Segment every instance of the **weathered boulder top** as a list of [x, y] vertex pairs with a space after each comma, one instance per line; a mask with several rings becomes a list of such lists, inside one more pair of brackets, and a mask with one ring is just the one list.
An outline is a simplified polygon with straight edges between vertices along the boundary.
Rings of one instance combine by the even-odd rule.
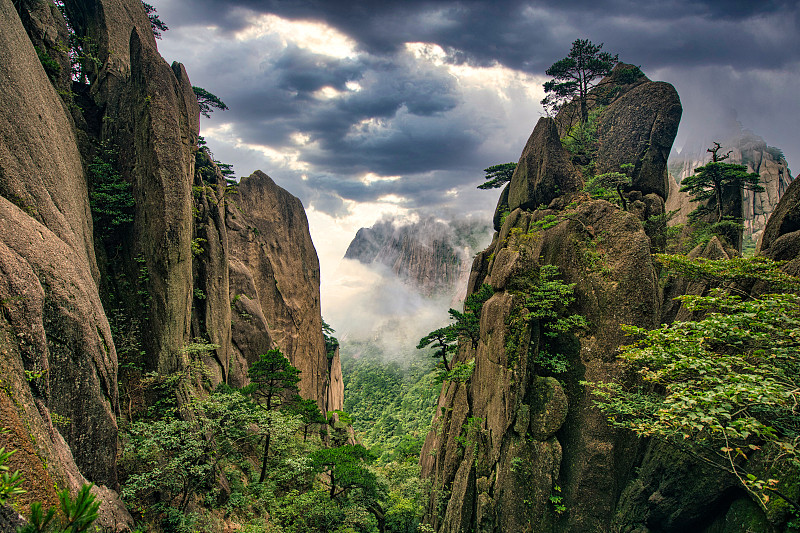
[[[596, 163], [595, 174], [620, 171], [623, 164], [633, 164], [631, 190], [641, 191], [644, 195], [654, 193], [666, 199], [668, 192], [668, 186], [666, 164], [678, 127], [682, 113], [680, 99], [673, 86], [667, 83], [650, 81], [635, 65], [618, 63], [610, 74], [589, 91], [587, 100], [590, 116], [599, 111], [595, 120], [597, 144], [597, 152], [592, 156]], [[577, 124], [580, 106], [576, 100], [563, 106], [555, 118], [560, 137], [566, 136]]]
[[623, 164], [634, 164], [631, 189], [640, 191], [644, 194], [655, 193], [665, 199], [669, 193], [667, 162], [683, 111], [677, 92], [670, 83], [647, 81], [634, 86], [611, 103], [599, 116], [597, 126], [598, 151], [596, 158], [596, 174], [620, 171]]
[[782, 197], [767, 224], [760, 245], [760, 249], [764, 250], [769, 249], [776, 240], [781, 237], [790, 233], [800, 231], [800, 180], [794, 180], [790, 185]]
[[542, 204], [546, 205], [563, 194], [576, 191], [582, 187], [582, 178], [571, 162], [569, 152], [562, 146], [554, 118], [542, 117], [537, 123], [522, 153], [509, 185], [508, 198], [508, 207], [511, 212], [516, 208], [533, 209]]

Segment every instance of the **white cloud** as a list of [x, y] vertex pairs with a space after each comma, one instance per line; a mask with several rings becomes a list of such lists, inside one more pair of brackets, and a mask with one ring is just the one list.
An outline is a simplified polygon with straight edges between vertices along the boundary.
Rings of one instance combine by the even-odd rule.
[[317, 54], [338, 58], [354, 58], [357, 54], [355, 41], [333, 28], [321, 22], [309, 21], [294, 21], [282, 18], [272, 14], [261, 14], [252, 19], [250, 26], [235, 33], [235, 39], [242, 42], [255, 41], [263, 38], [277, 35], [282, 39], [284, 46], [291, 43]]

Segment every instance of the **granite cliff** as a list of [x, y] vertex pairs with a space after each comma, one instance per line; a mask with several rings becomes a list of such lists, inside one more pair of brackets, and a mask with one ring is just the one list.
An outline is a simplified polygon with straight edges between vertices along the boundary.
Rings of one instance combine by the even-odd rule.
[[[439, 412], [421, 454], [423, 474], [434, 482], [428, 516], [437, 531], [608, 531], [621, 492], [635, 465], [636, 443], [607, 426], [603, 417], [591, 407], [591, 399], [579, 381], [615, 379], [620, 374], [613, 353], [624, 341], [619, 323], [653, 327], [660, 323], [661, 296], [656, 269], [651, 257], [652, 244], [642, 225], [644, 218], [662, 212], [667, 183], [666, 159], [680, 119], [680, 103], [672, 86], [643, 79], [634, 84], [620, 85], [599, 117], [597, 167], [614, 169], [625, 163], [634, 163], [633, 185], [627, 193], [632, 205], [627, 212], [603, 200], [593, 200], [582, 191], [583, 176], [559, 138], [560, 117], [539, 119], [508, 187], [507, 212], [492, 244], [474, 260], [468, 289], [470, 293], [486, 282], [496, 291], [483, 307], [477, 348], [462, 344], [456, 361], [476, 361], [473, 376], [467, 383], [447, 383], [439, 400]], [[546, 338], [535, 321], [520, 320], [527, 314], [525, 295], [536, 283], [543, 265], [556, 265], [564, 282], [575, 283], [575, 302], [569, 311], [583, 315], [591, 325], [587, 331], [562, 341], [561, 349], [567, 358], [569, 371], [556, 375], [537, 362]], [[550, 499], [557, 494], [567, 512], [557, 510]]]
[[[626, 340], [619, 325], [629, 324], [650, 329], [675, 319], [689, 320], [686, 311], [672, 304], [672, 298], [683, 293], [701, 294], [706, 288], [663, 276], [651, 255], [664, 249], [664, 237], [651, 220], [662, 220], [669, 189], [667, 161], [681, 115], [680, 99], [671, 85], [631, 74], [630, 65], [621, 65], [589, 96], [596, 127], [596, 144], [589, 154], [567, 150], [561, 140], [570, 129], [571, 103], [555, 117], [540, 119], [497, 206], [493, 243], [474, 260], [468, 286], [468, 294], [489, 283], [494, 292], [481, 309], [479, 342], [462, 342], [452, 364], [475, 364], [470, 378], [444, 382], [432, 428], [421, 452], [422, 475], [433, 484], [425, 519], [438, 532], [558, 531], [563, 532], [716, 532], [773, 531], [768, 518], [734, 481], [654, 441], [641, 440], [610, 426], [594, 406], [587, 381], [630, 383], [615, 355]], [[790, 262], [783, 268], [796, 273], [798, 257], [798, 185], [789, 185], [763, 232], [761, 254]], [[544, 271], [557, 266], [560, 281], [574, 286], [574, 300], [564, 312], [584, 316], [589, 325], [570, 334], [547, 332], [544, 319], [532, 319]], [[583, 192], [585, 174], [619, 170], [631, 167], [631, 185], [624, 189], [626, 210]], [[691, 252], [692, 257], [727, 258], [734, 254], [715, 237]], [[553, 363], [554, 350], [564, 359]]]
[[[259, 172], [230, 187], [206, 150], [198, 147], [198, 104], [186, 71], [179, 63], [168, 64], [159, 55], [146, 12], [139, 0], [66, 0], [62, 10], [43, 0], [1, 1], [0, 6], [0, 85], [5, 96], [0, 106], [0, 363], [2, 426], [10, 431], [0, 435], [0, 446], [18, 450], [8, 465], [22, 472], [27, 493], [18, 500], [21, 511], [35, 500], [57, 504], [54, 486], [75, 489], [90, 481], [104, 502], [98, 524], [105, 530], [128, 531], [132, 521], [118, 496], [119, 421], [148, 400], [130, 394], [146, 370], [164, 375], [184, 369], [190, 360], [184, 347], [195, 339], [217, 346], [201, 354], [213, 386], [222, 382], [240, 386], [247, 382], [247, 364], [268, 348], [279, 347], [301, 371], [300, 391], [324, 409], [330, 404], [341, 406], [341, 371], [326, 357], [319, 306], [319, 266], [301, 202]], [[67, 52], [70, 32], [91, 46], [91, 57], [78, 64], [74, 75]], [[122, 193], [120, 204], [102, 204], [109, 183]]]

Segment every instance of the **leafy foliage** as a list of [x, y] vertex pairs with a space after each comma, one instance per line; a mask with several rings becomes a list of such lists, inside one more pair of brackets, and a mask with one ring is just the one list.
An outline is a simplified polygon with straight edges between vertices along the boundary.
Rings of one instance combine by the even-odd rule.
[[539, 337], [531, 337], [529, 350], [537, 350], [534, 354], [534, 361], [541, 369], [557, 373], [564, 373], [568, 368], [567, 356], [558, 348], [561, 337], [566, 336], [589, 326], [586, 320], [582, 315], [568, 313], [568, 308], [575, 300], [574, 291], [575, 283], [566, 284], [559, 279], [559, 268], [554, 265], [542, 265], [537, 275], [513, 287], [512, 291], [523, 298], [521, 307], [509, 316], [509, 334], [506, 347], [510, 363], [514, 361], [518, 351], [522, 348], [519, 344], [525, 328], [530, 328], [534, 323], [538, 324]]
[[[628, 388], [616, 383], [593, 383], [598, 405], [614, 425], [629, 429], [641, 436], [653, 436], [669, 442], [706, 463], [731, 474], [764, 505], [771, 494], [778, 494], [800, 511], [798, 503], [784, 494], [783, 487], [795, 483], [800, 475], [800, 421], [796, 411], [800, 396], [800, 295], [800, 280], [779, 271], [778, 264], [764, 259], [692, 260], [682, 257], [659, 256], [659, 260], [672, 270], [719, 285], [704, 295], [686, 295], [679, 297], [685, 308], [703, 317], [694, 322], [678, 322], [652, 330], [626, 326], [626, 332], [639, 339], [633, 344], [622, 348], [620, 357], [642, 380], [640, 387]], [[760, 294], [746, 294], [737, 283], [756, 282], [769, 288], [792, 288], [794, 293], [771, 292]], [[750, 461], [751, 455], [758, 455], [762, 464], [773, 465], [767, 472]]]
[[603, 44], [595, 45], [588, 40], [576, 39], [567, 57], [556, 62], [546, 70], [546, 74], [554, 78], [543, 85], [546, 96], [541, 102], [546, 111], [550, 114], [556, 114], [563, 105], [577, 98], [580, 104], [580, 122], [585, 123], [588, 119], [587, 95], [590, 89], [596, 85], [595, 79], [609, 75], [618, 61], [618, 55], [612, 55], [607, 52], [601, 52]]
[[12, 498], [27, 492], [19, 486], [23, 480], [19, 471], [14, 472], [9, 474], [9, 469], [6, 464], [8, 460], [17, 450], [6, 452], [4, 447], [0, 447], [0, 506], [3, 505]]
[[[299, 401], [299, 390], [296, 384], [300, 381], [299, 372], [278, 349], [271, 349], [265, 354], [260, 355], [259, 360], [250, 365], [248, 373], [251, 383], [241, 391], [251, 396], [255, 402], [268, 412], [290, 403]], [[271, 439], [271, 433], [267, 428], [262, 459], [262, 467], [259, 482], [263, 482], [266, 477], [267, 463]]]
[[90, 194], [90, 205], [92, 212], [95, 232], [105, 241], [119, 240], [124, 230], [131, 225], [134, 219], [134, 211], [135, 203], [131, 190], [131, 186], [118, 171], [117, 149], [108, 144], [101, 144], [99, 152], [88, 168], [91, 187]]
[[165, 23], [160, 19], [158, 14], [156, 8], [150, 4], [143, 1], [142, 0], [142, 4], [145, 10], [150, 21], [151, 27], [153, 34], [156, 39], [161, 39], [161, 32], [169, 29]]
[[492, 189], [501, 187], [510, 181], [516, 168], [517, 163], [510, 162], [508, 163], [494, 165], [484, 169], [485, 175], [485, 182], [477, 187], [480, 189]]
[[597, 141], [597, 137], [598, 119], [606, 107], [598, 105], [589, 111], [586, 122], [579, 122], [571, 125], [561, 140], [562, 145], [572, 154], [572, 160], [581, 166], [584, 175], [589, 176], [593, 175], [594, 169], [594, 162], [598, 148]]
[[45, 49], [35, 46], [34, 49], [46, 73], [51, 81], [57, 81], [58, 75], [61, 71], [61, 67], [59, 63], [51, 57]]
[[330, 488], [329, 495], [331, 499], [338, 498], [350, 490], [359, 489], [365, 492], [368, 497], [375, 498], [382, 489], [379, 485], [376, 475], [365, 466], [375, 459], [363, 445], [355, 445], [348, 444], [337, 447], [319, 449], [310, 455], [313, 471], [326, 474]]
[[[409, 354], [403, 362], [387, 361], [384, 354], [369, 346], [357, 345], [350, 347], [348, 342], [348, 350], [343, 353], [342, 365], [345, 387], [345, 409], [353, 415], [353, 426], [360, 440], [379, 456], [378, 462], [384, 464], [393, 461], [417, 461], [423, 441], [429, 430], [441, 387], [440, 373], [432, 364], [429, 358], [419, 352]], [[350, 355], [351, 349], [360, 352], [358, 359]]]
[[126, 453], [128, 463], [137, 470], [128, 479], [122, 493], [123, 497], [129, 500], [135, 497], [141, 499], [147, 498], [157, 492], [161, 500], [169, 505], [174, 505], [181, 512], [185, 511], [191, 497], [210, 485], [214, 468], [213, 445], [202, 432], [202, 423], [173, 418], [150, 421], [141, 421], [132, 424], [128, 430], [129, 444]]
[[323, 335], [325, 343], [326, 353], [329, 360], [333, 358], [336, 350], [339, 346], [339, 342], [337, 338], [332, 335], [336, 331], [327, 323], [322, 319], [322, 327]]
[[456, 351], [459, 339], [469, 340], [473, 348], [477, 347], [480, 334], [480, 317], [483, 304], [493, 295], [494, 291], [490, 285], [484, 283], [479, 289], [465, 299], [464, 304], [464, 311], [460, 312], [451, 308], [448, 312], [454, 323], [430, 332], [419, 341], [416, 349], [423, 349], [432, 345], [436, 349], [432, 357], [441, 358], [446, 372], [450, 372], [451, 369], [447, 359], [447, 355]]
[[222, 110], [229, 110], [228, 106], [218, 97], [212, 93], [200, 87], [194, 86], [192, 88], [196, 96], [200, 110], [200, 114], [210, 119], [210, 115], [215, 109]]
[[293, 398], [298, 392], [297, 384], [300, 380], [300, 371], [292, 365], [279, 349], [275, 348], [259, 356], [259, 360], [250, 365], [248, 375], [251, 381], [250, 385], [242, 389], [244, 393], [250, 395], [254, 401], [268, 410], [277, 407]]
[[589, 179], [583, 189], [589, 193], [592, 198], [597, 198], [604, 199], [617, 204], [624, 210], [627, 211], [627, 201], [623, 193], [624, 189], [632, 185], [632, 179], [629, 173], [633, 168], [634, 164], [629, 163], [621, 165], [622, 172], [611, 172], [593, 176]]

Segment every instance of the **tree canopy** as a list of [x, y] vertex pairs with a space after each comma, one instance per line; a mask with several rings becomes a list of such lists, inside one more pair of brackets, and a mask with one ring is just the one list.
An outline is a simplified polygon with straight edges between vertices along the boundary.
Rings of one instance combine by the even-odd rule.
[[484, 169], [485, 175], [485, 182], [477, 187], [484, 190], [498, 188], [510, 181], [517, 165], [517, 163], [509, 162], [510, 163], [497, 164]]
[[451, 308], [448, 312], [454, 322], [449, 325], [430, 332], [419, 341], [416, 349], [423, 349], [432, 345], [436, 350], [432, 357], [441, 357], [445, 371], [449, 373], [451, 369], [447, 359], [447, 355], [456, 351], [459, 338], [469, 339], [473, 347], [477, 347], [480, 331], [480, 317], [483, 304], [491, 297], [494, 291], [490, 285], [484, 283], [479, 289], [465, 299], [464, 304], [464, 311], [460, 312]]
[[[723, 194], [725, 187], [736, 187], [740, 190], [746, 189], [755, 192], [762, 192], [766, 189], [760, 185], [760, 176], [756, 173], [749, 173], [744, 165], [721, 162], [730, 157], [731, 151], [723, 155], [718, 154], [722, 147], [717, 141], [712, 148], [706, 150], [712, 154], [712, 161], [704, 166], [695, 169], [695, 174], [684, 179], [681, 184], [680, 191], [689, 193], [695, 203], [715, 199], [716, 222], [721, 222], [723, 218]], [[711, 209], [705, 206], [700, 206], [694, 211], [695, 217]]]
[[229, 110], [228, 106], [218, 97], [212, 93], [200, 87], [194, 86], [192, 88], [197, 98], [198, 103], [201, 115], [205, 116], [206, 118], [210, 118], [210, 114], [216, 109], [221, 110]]
[[[243, 388], [242, 392], [251, 396], [257, 404], [264, 408], [267, 412], [285, 405], [301, 401], [297, 384], [300, 380], [300, 371], [292, 365], [279, 349], [275, 348], [259, 356], [259, 360], [250, 365], [248, 372], [251, 384]], [[271, 438], [269, 427], [265, 433], [265, 441], [262, 460], [262, 467], [259, 482], [263, 482], [266, 477], [267, 463]]]
[[157, 13], [157, 9], [152, 5], [143, 1], [142, 0], [142, 4], [147, 14], [150, 21], [153, 34], [156, 39], [161, 39], [161, 32], [169, 29], [167, 25], [162, 21]]
[[[626, 332], [639, 340], [622, 348], [620, 357], [641, 379], [639, 386], [627, 387], [618, 383], [594, 383], [597, 405], [614, 425], [631, 430], [638, 435], [662, 439], [706, 464], [730, 474], [764, 506], [769, 500], [770, 494], [779, 496], [800, 511], [797, 499], [786, 495], [800, 475], [800, 419], [797, 415], [797, 406], [800, 401], [800, 295], [800, 280], [779, 271], [779, 264], [762, 258], [722, 260], [690, 259], [684, 256], [657, 256], [666, 267], [692, 279], [703, 280], [714, 287], [705, 295], [684, 295], [679, 298], [686, 309], [703, 317], [696, 321], [678, 322], [652, 330], [626, 326]], [[750, 294], [740, 288], [755, 283], [771, 292]]]
[[554, 78], [544, 84], [545, 97], [541, 102], [548, 114], [556, 114], [563, 105], [577, 98], [580, 105], [580, 122], [585, 123], [588, 119], [587, 95], [590, 89], [597, 85], [596, 79], [609, 75], [618, 61], [618, 54], [612, 55], [607, 52], [600, 52], [604, 44], [595, 45], [588, 40], [576, 38], [567, 57], [556, 62], [546, 70], [546, 74]]

